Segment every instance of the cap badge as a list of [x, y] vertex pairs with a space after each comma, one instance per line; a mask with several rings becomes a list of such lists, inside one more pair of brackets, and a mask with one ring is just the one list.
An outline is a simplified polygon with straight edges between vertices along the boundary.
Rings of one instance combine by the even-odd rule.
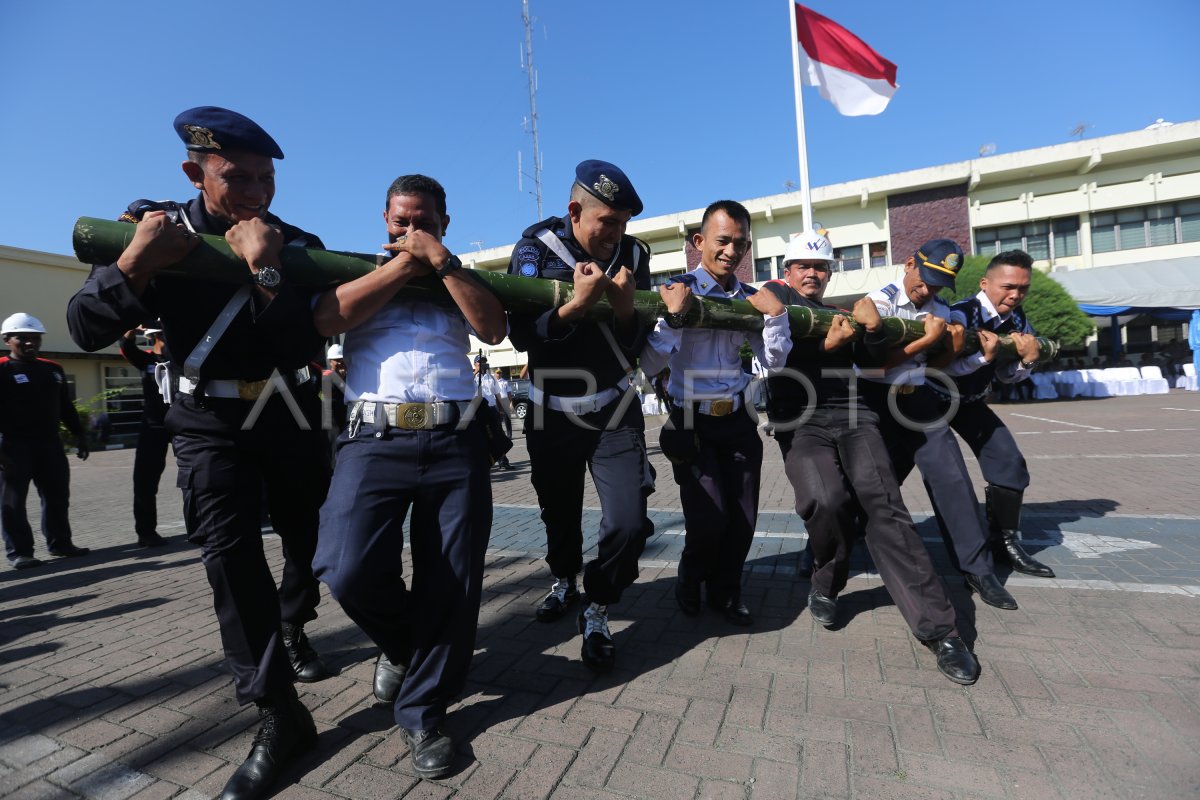
[[951, 270], [957, 270], [959, 266], [959, 257], [957, 253], [951, 253], [946, 258], [944, 263], [947, 268]]
[[598, 181], [593, 186], [596, 192], [610, 202], [614, 201], [615, 196], [620, 190], [620, 186], [603, 174], [601, 174]]
[[192, 125], [185, 125], [183, 129], [187, 130], [190, 136], [190, 144], [194, 146], [221, 150], [220, 144], [215, 141], [213, 131], [208, 128]]

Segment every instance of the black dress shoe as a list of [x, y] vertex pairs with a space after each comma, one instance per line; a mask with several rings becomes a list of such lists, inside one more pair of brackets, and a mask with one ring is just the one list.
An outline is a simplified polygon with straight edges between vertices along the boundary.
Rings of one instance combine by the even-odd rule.
[[311, 646], [302, 626], [285, 622], [282, 625], [283, 640], [296, 680], [303, 683], [317, 682], [333, 675]]
[[289, 761], [315, 745], [317, 736], [311, 715], [297, 698], [268, 706], [260, 706], [259, 711], [262, 724], [255, 736], [249, 757], [238, 768], [227, 783], [220, 800], [252, 800], [266, 796], [277, 778]]
[[968, 573], [964, 575], [967, 587], [977, 593], [982, 601], [997, 608], [1008, 610], [1014, 610], [1018, 608], [1017, 602], [999, 581], [994, 572], [983, 575], [976, 575]]
[[408, 664], [394, 664], [381, 652], [377, 660], [374, 674], [373, 691], [375, 698], [381, 702], [390, 704], [394, 703], [398, 695], [408, 668]]
[[1052, 569], [1033, 558], [1024, 550], [1019, 541], [1016, 531], [1003, 531], [999, 546], [997, 550], [999, 555], [1011, 565], [1014, 571], [1024, 574], [1037, 577], [1054, 578], [1055, 574]]
[[678, 576], [674, 585], [674, 592], [677, 605], [685, 615], [694, 616], [700, 613], [701, 607], [700, 582]]
[[564, 615], [570, 607], [579, 601], [581, 596], [573, 578], [557, 578], [550, 592], [537, 607], [536, 614], [537, 621], [548, 622], [555, 621]]
[[594, 671], [602, 673], [610, 671], [615, 663], [615, 648], [608, 625], [607, 607], [592, 603], [579, 612], [577, 622], [579, 631], [583, 637], [581, 657], [585, 665]]
[[960, 637], [953, 636], [935, 640], [921, 642], [936, 655], [938, 668], [949, 680], [962, 685], [971, 685], [977, 681], [980, 673], [980, 667], [977, 660]]
[[836, 598], [829, 598], [813, 586], [810, 590], [808, 598], [808, 606], [810, 613], [816, 621], [827, 627], [833, 625], [836, 619], [837, 605]]
[[435, 779], [445, 777], [451, 770], [455, 754], [455, 747], [452, 739], [437, 729], [416, 730], [400, 728], [409, 745], [413, 769], [420, 778]]
[[11, 562], [14, 569], [21, 570], [35, 568], [43, 565], [44, 562], [32, 556], [26, 555], [18, 555]]
[[169, 542], [156, 532], [137, 537], [137, 544], [142, 547], [152, 548], [164, 546]]
[[727, 621], [739, 626], [748, 627], [754, 625], [754, 618], [745, 604], [739, 598], [729, 598], [722, 601], [710, 601], [710, 607], [724, 616]]
[[72, 544], [68, 544], [57, 548], [49, 550], [50, 555], [57, 557], [76, 557], [86, 555], [91, 552], [89, 548], [79, 547]]

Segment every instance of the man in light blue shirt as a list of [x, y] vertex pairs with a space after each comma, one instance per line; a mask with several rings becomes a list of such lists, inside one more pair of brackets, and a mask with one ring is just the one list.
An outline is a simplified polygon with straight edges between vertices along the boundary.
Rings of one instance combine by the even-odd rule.
[[[418, 174], [398, 177], [388, 190], [385, 213], [392, 259], [365, 276], [322, 293], [315, 304], [315, 322], [322, 336], [346, 333], [347, 396], [354, 397], [346, 429], [338, 436], [335, 472], [321, 518], [314, 572], [354, 621], [381, 649], [373, 683], [376, 698], [393, 704], [395, 719], [409, 743], [414, 772], [422, 778], [440, 778], [452, 770], [455, 743], [439, 729], [450, 705], [462, 691], [474, 648], [484, 561], [492, 514], [487, 442], [467, 358], [469, 330], [491, 345], [505, 338], [506, 317], [497, 297], [461, 269], [461, 262], [440, 242], [449, 223], [444, 190], [435, 180]], [[439, 306], [396, 293], [412, 279], [433, 275], [442, 281], [456, 307]], [[413, 577], [407, 586], [402, 574], [403, 526], [411, 508], [409, 531]]]
[[[763, 447], [752, 410], [747, 407], [744, 394], [752, 377], [742, 369], [741, 344], [746, 341], [766, 370], [782, 367], [792, 346], [785, 307], [772, 293], [760, 293], [741, 283], [735, 273], [750, 248], [750, 213], [738, 202], [724, 200], [708, 205], [693, 243], [702, 256], [700, 266], [659, 289], [669, 312], [658, 322], [641, 355], [641, 370], [650, 377], [670, 367], [668, 390], [674, 404], [660, 440], [664, 454], [671, 460], [685, 518], [686, 534], [675, 592], [680, 609], [691, 616], [700, 612], [700, 584], [705, 583], [709, 605], [737, 625], [752, 625], [753, 617], [741, 598], [741, 576], [756, 524]], [[683, 329], [683, 320], [693, 295], [747, 300], [765, 316], [763, 332]]]

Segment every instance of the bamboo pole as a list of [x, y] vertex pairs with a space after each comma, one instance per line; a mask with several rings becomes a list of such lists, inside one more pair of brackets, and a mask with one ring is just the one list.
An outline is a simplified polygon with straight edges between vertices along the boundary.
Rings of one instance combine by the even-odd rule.
[[[329, 287], [361, 277], [377, 268], [377, 256], [367, 254], [284, 246], [280, 256], [280, 269], [289, 282], [318, 288]], [[573, 296], [573, 283], [522, 277], [483, 270], [467, 270], [467, 274], [490, 288], [510, 312], [540, 313], [568, 302]], [[201, 234], [201, 243], [183, 260], [163, 270], [163, 274], [198, 280], [244, 283], [249, 273], [246, 264], [235, 256], [223, 237]], [[73, 244], [76, 256], [83, 263], [102, 264], [115, 262], [131, 241], [136, 227], [128, 223], [81, 216], [74, 227]], [[737, 330], [762, 330], [762, 316], [747, 301], [696, 297], [685, 317], [685, 327]], [[827, 333], [835, 315], [850, 316], [845, 312], [788, 306], [792, 335], [801, 338], [821, 337]], [[883, 325], [886, 338], [892, 346], [914, 341], [924, 335], [923, 322], [884, 316]], [[434, 302], [453, 302], [437, 276], [426, 276], [408, 283], [400, 293], [422, 297]], [[665, 313], [665, 307], [657, 291], [636, 291], [634, 302], [636, 313], [651, 321]], [[588, 312], [589, 319], [611, 321], [613, 312], [606, 299], [601, 299]], [[1056, 357], [1059, 346], [1054, 341], [1038, 337], [1042, 360]], [[1017, 356], [1010, 337], [1001, 337], [1000, 356], [1011, 359]], [[965, 354], [979, 351], [978, 336], [968, 330]]]

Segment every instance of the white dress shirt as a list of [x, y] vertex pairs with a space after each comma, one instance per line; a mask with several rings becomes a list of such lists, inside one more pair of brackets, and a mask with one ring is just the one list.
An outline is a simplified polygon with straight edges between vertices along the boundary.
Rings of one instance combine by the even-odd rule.
[[[743, 371], [739, 349], [743, 341], [748, 342], [755, 355], [767, 370], [782, 368], [792, 347], [788, 314], [784, 313], [776, 317], [764, 316], [764, 330], [748, 332], [695, 328], [671, 329], [663, 319], [659, 319], [640, 356], [641, 370], [648, 376], [656, 375], [665, 367], [670, 366], [668, 390], [674, 400], [685, 402], [730, 398], [744, 391], [752, 377]], [[701, 266], [691, 273], [696, 278], [690, 287], [697, 296], [747, 299], [746, 287], [735, 279], [734, 288], [729, 292]]]
[[[950, 321], [950, 306], [935, 295], [918, 307], [908, 296], [901, 279], [867, 295], [875, 304], [881, 315], [913, 320], [919, 320], [929, 315], [934, 315]], [[921, 385], [925, 383], [925, 366], [929, 355], [924, 351], [902, 363], [886, 370], [882, 378], [864, 377], [864, 379], [890, 384], [898, 384]]]
[[413, 402], [468, 401], [476, 394], [471, 365], [468, 358], [470, 326], [458, 310], [414, 300], [393, 299], [366, 321], [346, 334], [344, 349], [347, 368], [346, 399], [388, 403]]

